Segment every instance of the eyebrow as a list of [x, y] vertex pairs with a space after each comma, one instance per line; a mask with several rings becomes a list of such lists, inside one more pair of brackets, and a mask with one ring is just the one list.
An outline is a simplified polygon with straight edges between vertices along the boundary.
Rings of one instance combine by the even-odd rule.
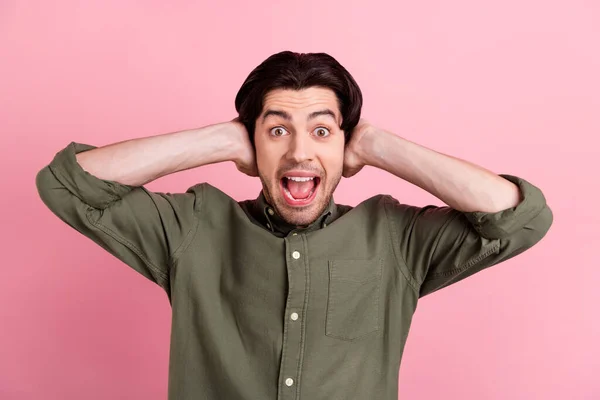
[[[264, 122], [268, 116], [278, 116], [288, 121], [292, 121], [292, 117], [288, 112], [281, 110], [277, 110], [269, 109], [264, 112], [262, 119], [262, 122]], [[317, 117], [322, 115], [329, 116], [337, 122], [336, 116], [334, 112], [329, 109], [322, 109], [324, 110], [314, 111], [308, 115], [307, 120], [309, 121]]]

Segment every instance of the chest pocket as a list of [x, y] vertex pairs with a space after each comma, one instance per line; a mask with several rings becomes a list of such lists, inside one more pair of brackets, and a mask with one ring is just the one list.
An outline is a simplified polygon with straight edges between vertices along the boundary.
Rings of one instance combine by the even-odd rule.
[[329, 279], [326, 324], [326, 335], [335, 338], [345, 340], [357, 340], [368, 334], [379, 331], [379, 309], [381, 285], [382, 261], [378, 259], [373, 260], [330, 260], [328, 264], [329, 270]]

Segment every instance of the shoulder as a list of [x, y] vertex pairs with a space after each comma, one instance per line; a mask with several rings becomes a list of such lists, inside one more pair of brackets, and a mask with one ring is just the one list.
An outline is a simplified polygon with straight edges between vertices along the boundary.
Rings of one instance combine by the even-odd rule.
[[340, 216], [352, 211], [352, 214], [357, 215], [363, 215], [372, 218], [378, 216], [385, 216], [385, 212], [386, 202], [391, 202], [395, 200], [386, 194], [378, 194], [364, 200], [355, 206], [351, 206], [343, 204], [336, 203], [337, 210]]
[[192, 195], [195, 197], [196, 209], [198, 212], [204, 205], [208, 205], [213, 210], [219, 206], [225, 206], [234, 204], [238, 204], [232, 197], [216, 187], [206, 182], [202, 182], [189, 187], [186, 191], [186, 195]]
[[361, 207], [373, 211], [384, 210], [385, 208], [395, 204], [400, 204], [400, 202], [396, 199], [390, 195], [386, 194], [378, 194], [364, 200], [355, 207]]

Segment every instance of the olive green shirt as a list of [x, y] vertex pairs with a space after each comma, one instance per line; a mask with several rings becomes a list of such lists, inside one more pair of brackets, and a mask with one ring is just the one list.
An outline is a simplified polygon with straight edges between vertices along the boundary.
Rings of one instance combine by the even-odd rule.
[[36, 183], [41, 199], [54, 214], [126, 264], [164, 289], [172, 306], [172, 319], [168, 387], [169, 399], [282, 400], [397, 399], [399, 365], [418, 299], [533, 247], [551, 227], [553, 216], [540, 189], [520, 177], [500, 175], [519, 186], [523, 198], [516, 207], [494, 213], [460, 212], [449, 207], [405, 205], [387, 195], [376, 195], [353, 207], [331, 203], [325, 213], [304, 230], [286, 224], [260, 195], [257, 199], [238, 202], [206, 182], [191, 187], [184, 193], [160, 193], [97, 178], [82, 169], [74, 155], [96, 147], [72, 142], [37, 174]]

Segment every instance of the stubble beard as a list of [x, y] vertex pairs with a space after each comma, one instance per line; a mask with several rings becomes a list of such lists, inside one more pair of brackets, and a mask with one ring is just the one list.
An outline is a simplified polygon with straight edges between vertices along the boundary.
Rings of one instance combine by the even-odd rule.
[[334, 192], [341, 179], [341, 173], [337, 176], [332, 178], [332, 182], [327, 185], [327, 182], [321, 182], [318, 188], [319, 192], [312, 204], [304, 207], [294, 208], [287, 205], [282, 197], [279, 186], [280, 182], [276, 181], [272, 185], [268, 185], [268, 181], [264, 176], [259, 173], [259, 177], [263, 187], [263, 192], [268, 203], [274, 207], [276, 212], [280, 215], [283, 220], [289, 224], [299, 227], [304, 227], [309, 225], [315, 221], [328, 207]]

